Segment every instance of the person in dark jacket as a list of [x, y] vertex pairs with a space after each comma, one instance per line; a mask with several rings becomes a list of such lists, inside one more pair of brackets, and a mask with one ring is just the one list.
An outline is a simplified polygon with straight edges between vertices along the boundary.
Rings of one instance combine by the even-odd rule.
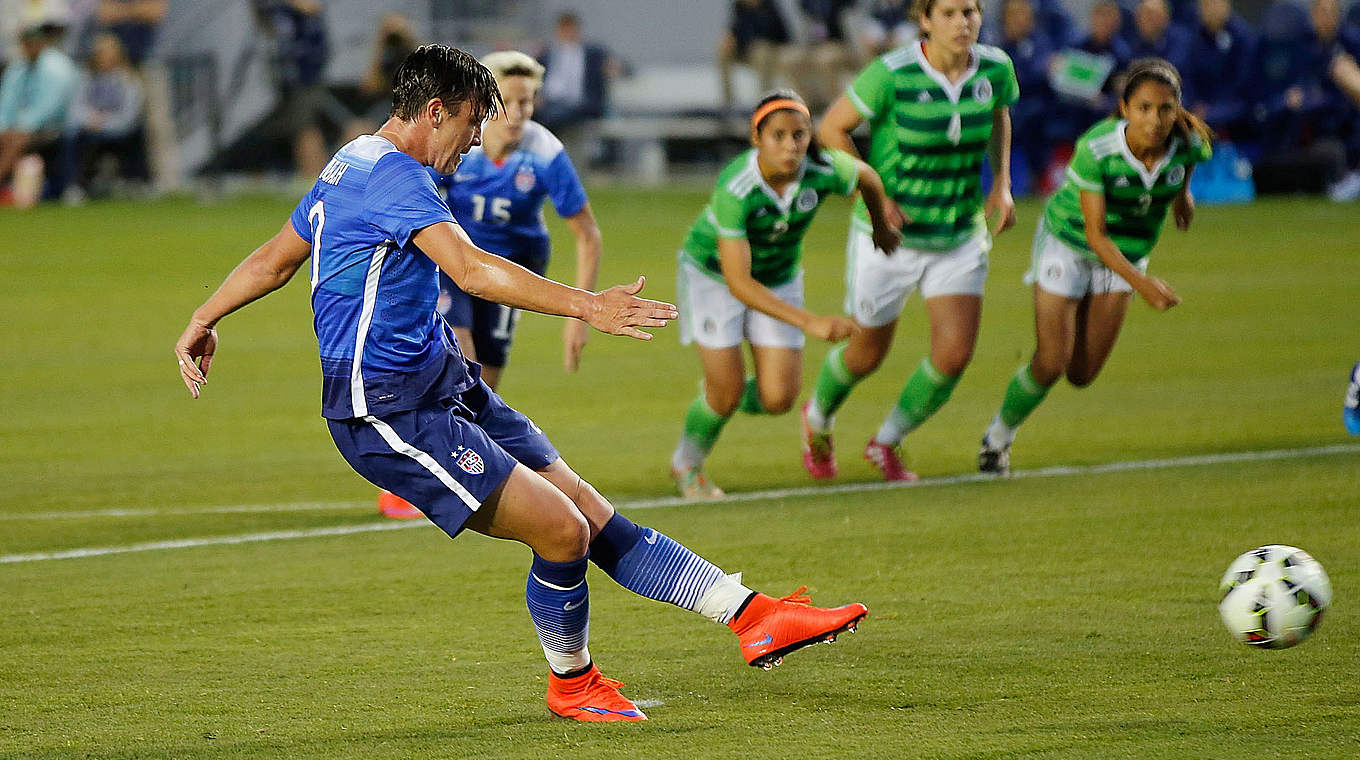
[[1216, 132], [1238, 139], [1246, 137], [1253, 91], [1251, 62], [1257, 58], [1258, 36], [1245, 20], [1234, 12], [1231, 0], [1199, 0], [1200, 22], [1191, 38], [1188, 59], [1182, 70], [1186, 89], [1185, 100], [1188, 109], [1206, 121]]

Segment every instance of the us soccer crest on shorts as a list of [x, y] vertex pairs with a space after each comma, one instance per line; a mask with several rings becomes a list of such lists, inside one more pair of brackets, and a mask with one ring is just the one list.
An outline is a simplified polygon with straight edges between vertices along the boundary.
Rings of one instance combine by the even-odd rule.
[[475, 451], [469, 448], [460, 446], [454, 453], [455, 457], [455, 464], [461, 469], [469, 474], [476, 475], [482, 474], [485, 470], [485, 466], [483, 458]]

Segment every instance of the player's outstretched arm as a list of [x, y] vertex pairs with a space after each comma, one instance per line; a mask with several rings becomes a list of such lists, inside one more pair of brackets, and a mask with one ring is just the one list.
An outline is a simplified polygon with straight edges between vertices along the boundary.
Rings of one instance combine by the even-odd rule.
[[1144, 274], [1130, 263], [1109, 236], [1106, 226], [1106, 202], [1103, 193], [1081, 190], [1080, 201], [1088, 245], [1104, 265], [1127, 282], [1151, 305], [1159, 311], [1165, 311], [1181, 302], [1167, 282]]
[[631, 284], [618, 286], [596, 293], [573, 287], [542, 277], [502, 257], [491, 254], [477, 247], [461, 228], [449, 222], [441, 222], [420, 230], [412, 239], [461, 289], [470, 294], [496, 303], [546, 314], [578, 318], [602, 332], [648, 340], [653, 336], [637, 328], [663, 327], [679, 315], [673, 304], [636, 297], [646, 280], [641, 277]]
[[837, 315], [819, 315], [787, 302], [780, 298], [751, 275], [751, 255], [749, 243], [746, 239], [734, 238], [719, 238], [718, 243], [720, 262], [724, 278], [733, 296], [747, 306], [769, 316], [787, 323], [819, 339], [835, 342], [848, 337], [859, 328], [851, 319]]
[[174, 349], [183, 381], [193, 397], [198, 399], [201, 385], [205, 383], [217, 345], [216, 323], [225, 316], [285, 285], [311, 253], [311, 246], [294, 231], [290, 223], [286, 222], [280, 232], [252, 253], [237, 266], [212, 296], [196, 310]]
[[[602, 254], [602, 236], [591, 207], [589, 203], [576, 214], [564, 219], [576, 241], [576, 287], [592, 292], [596, 286], [599, 264]], [[567, 372], [574, 372], [578, 369], [581, 354], [588, 340], [589, 332], [585, 324], [578, 320], [567, 320], [563, 326], [563, 349], [564, 367]]]

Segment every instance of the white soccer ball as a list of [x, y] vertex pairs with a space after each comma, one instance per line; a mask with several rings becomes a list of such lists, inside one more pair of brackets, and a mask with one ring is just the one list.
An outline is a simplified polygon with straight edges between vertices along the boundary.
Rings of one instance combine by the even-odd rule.
[[1310, 636], [1319, 624], [1332, 599], [1330, 582], [1321, 564], [1305, 551], [1295, 547], [1277, 544], [1259, 547], [1241, 555], [1232, 562], [1221, 580], [1219, 611], [1223, 623], [1238, 640], [1255, 647], [1281, 649], [1297, 645]]

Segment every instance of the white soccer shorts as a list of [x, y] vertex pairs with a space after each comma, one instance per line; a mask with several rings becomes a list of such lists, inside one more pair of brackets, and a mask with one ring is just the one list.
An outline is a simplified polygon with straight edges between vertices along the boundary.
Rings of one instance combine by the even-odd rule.
[[953, 250], [935, 251], [899, 247], [890, 256], [875, 248], [870, 232], [857, 223], [852, 223], [847, 246], [847, 260], [845, 312], [865, 327], [881, 327], [897, 319], [911, 294], [919, 288], [924, 299], [948, 295], [982, 295], [988, 268], [988, 252], [992, 246], [990, 236], [984, 231]]
[[[680, 338], [682, 346], [696, 343], [703, 348], [720, 349], [738, 346], [745, 340], [756, 346], [801, 349], [805, 343], [805, 335], [799, 328], [750, 308], [736, 298], [725, 283], [707, 274], [683, 257], [679, 262], [678, 295], [680, 311]], [[801, 308], [804, 302], [803, 276], [801, 271], [792, 281], [769, 289], [781, 300]]]
[[[1031, 264], [1023, 279], [1026, 284], [1038, 284], [1045, 292], [1071, 299], [1080, 299], [1089, 294], [1124, 293], [1133, 291], [1129, 283], [1103, 264], [1089, 259], [1053, 234], [1047, 227], [1046, 221], [1041, 219], [1034, 236]], [[1133, 266], [1146, 273], [1149, 259], [1145, 257]]]

